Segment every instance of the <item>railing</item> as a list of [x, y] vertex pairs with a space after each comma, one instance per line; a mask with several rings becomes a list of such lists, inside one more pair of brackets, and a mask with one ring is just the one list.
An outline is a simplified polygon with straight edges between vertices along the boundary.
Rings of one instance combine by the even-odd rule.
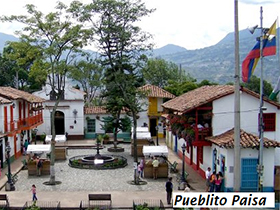
[[139, 209], [155, 209], [155, 208], [160, 210], [165, 208], [164, 207], [162, 200], [143, 199], [139, 200], [134, 200], [133, 203], [133, 209], [136, 210], [138, 205]]
[[22, 210], [27, 209], [34, 209], [49, 210], [49, 209], [52, 210], [57, 210], [61, 209], [60, 202], [58, 201], [40, 201], [32, 202], [34, 201], [29, 201], [25, 203], [22, 209]]
[[4, 133], [9, 133], [15, 131], [24, 127], [30, 127], [38, 124], [43, 122], [43, 118], [42, 113], [40, 113], [38, 114], [33, 116], [27, 117], [29, 118], [22, 119], [15, 121], [4, 123]]

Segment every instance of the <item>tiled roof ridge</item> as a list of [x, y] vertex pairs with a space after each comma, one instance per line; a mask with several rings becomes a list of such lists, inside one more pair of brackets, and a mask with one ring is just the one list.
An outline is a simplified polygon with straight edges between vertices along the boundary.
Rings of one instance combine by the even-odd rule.
[[[223, 133], [216, 136], [206, 137], [206, 140], [210, 141], [215, 144], [221, 147], [230, 148], [234, 148], [234, 128], [231, 129]], [[240, 146], [243, 148], [258, 148], [259, 146], [259, 138], [258, 136], [247, 132], [242, 129], [240, 129]], [[263, 139], [264, 147], [280, 147], [280, 142], [274, 141], [276, 140], [271, 140], [267, 138], [265, 138]]]
[[150, 97], [167, 98], [175, 98], [175, 95], [174, 95], [167, 91], [162, 88], [159, 87], [154, 85], [148, 84], [145, 85], [139, 88], [141, 90], [146, 91], [148, 92], [148, 96]]
[[0, 94], [1, 96], [6, 98], [15, 100], [18, 99], [22, 99], [27, 101], [31, 103], [40, 103], [46, 100], [38, 96], [36, 96], [30, 93], [20, 90], [10, 87], [2, 87], [4, 86], [0, 87]]

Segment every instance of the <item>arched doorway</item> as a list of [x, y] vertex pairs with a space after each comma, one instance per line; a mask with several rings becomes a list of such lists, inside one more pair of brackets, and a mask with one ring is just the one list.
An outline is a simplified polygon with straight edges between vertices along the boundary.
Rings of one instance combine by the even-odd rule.
[[65, 133], [65, 120], [64, 113], [60, 111], [56, 111], [55, 114], [55, 120], [54, 125], [55, 123], [55, 129], [56, 135], [64, 135]]

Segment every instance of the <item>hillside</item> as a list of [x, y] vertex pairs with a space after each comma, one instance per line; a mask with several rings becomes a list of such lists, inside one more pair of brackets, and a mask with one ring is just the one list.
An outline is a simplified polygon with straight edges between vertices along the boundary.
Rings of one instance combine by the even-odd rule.
[[[171, 61], [179, 65], [180, 63], [184, 70], [199, 81], [205, 79], [223, 84], [230, 82], [234, 82], [235, 67], [234, 46], [234, 33], [230, 33], [215, 45], [201, 49], [195, 50], [190, 50], [180, 51], [182, 47], [178, 47], [178, 51], [174, 53], [167, 52], [163, 53], [158, 49], [154, 49], [154, 57], [160, 57], [169, 61]], [[240, 72], [242, 63], [242, 62], [247, 55], [256, 43], [257, 34], [261, 34], [257, 31], [254, 35], [250, 34], [248, 30], [243, 30], [239, 32], [239, 36], [240, 44], [239, 42], [240, 62]], [[278, 62], [277, 56], [270, 56], [268, 57], [264, 57], [264, 79], [273, 84], [276, 84], [278, 76], [280, 76], [280, 70]], [[258, 76], [260, 75], [260, 62], [255, 71], [255, 75]], [[175, 51], [173, 46], [173, 52]], [[278, 32], [279, 34], [279, 27]]]
[[[162, 58], [182, 66], [183, 70], [199, 81], [206, 79], [215, 82], [222, 84], [230, 82], [234, 82], [235, 65], [234, 48], [234, 34], [232, 31], [219, 42], [215, 45], [197, 50], [188, 50], [182, 47], [171, 44], [164, 46], [164, 47], [153, 50], [153, 56]], [[253, 35], [247, 30], [241, 30], [239, 34], [240, 46], [240, 72], [241, 70], [241, 65], [243, 60], [256, 43], [256, 38], [259, 33], [258, 31]], [[264, 79], [273, 84], [275, 84], [280, 73], [277, 56], [264, 57]], [[2, 50], [6, 41], [17, 41], [16, 37], [2, 33], [0, 33], [0, 50]], [[259, 63], [255, 71], [256, 76], [260, 76], [260, 63]], [[279, 27], [278, 29], [278, 35], [279, 33]]]

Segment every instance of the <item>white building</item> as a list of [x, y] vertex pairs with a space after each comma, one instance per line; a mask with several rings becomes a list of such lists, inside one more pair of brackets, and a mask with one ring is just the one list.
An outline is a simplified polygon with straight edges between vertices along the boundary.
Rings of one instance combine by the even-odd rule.
[[[234, 137], [233, 133], [234, 123], [234, 86], [226, 85], [216, 85], [214, 86], [204, 86], [184, 94], [163, 104], [163, 106], [168, 114], [169, 123], [173, 123], [173, 126], [169, 126], [170, 130], [166, 139], [168, 145], [182, 157], [182, 151], [181, 147], [184, 142], [187, 142], [186, 157], [185, 161], [193, 167], [204, 178], [207, 167], [210, 167], [217, 172], [221, 171], [224, 175], [225, 179], [224, 186], [225, 191], [233, 191], [233, 175], [234, 161], [233, 157], [234, 153], [233, 144]], [[241, 191], [256, 191], [258, 184], [258, 175], [256, 166], [258, 163], [258, 135], [259, 99], [259, 95], [247, 89], [242, 88], [240, 98], [240, 126], [242, 130], [240, 138], [241, 150]], [[274, 172], [275, 166], [279, 165], [279, 147], [280, 131], [279, 104], [264, 98], [264, 105], [267, 109], [265, 110], [263, 115], [265, 124], [264, 133], [265, 140], [263, 153], [264, 157], [264, 191], [273, 191], [274, 185]], [[185, 120], [184, 126], [188, 126], [189, 123], [195, 123], [193, 130], [195, 134], [191, 137], [185, 134], [188, 130], [182, 131], [185, 127], [181, 128], [180, 133], [171, 130], [176, 122], [176, 118], [172, 118], [171, 114], [181, 120]], [[207, 122], [211, 126], [208, 128], [198, 129], [197, 125], [203, 121]]]
[[43, 123], [42, 110], [43, 109], [42, 104], [44, 100], [29, 93], [9, 87], [0, 87], [0, 158], [1, 162], [0, 163], [2, 168], [5, 162], [6, 158], [5, 154], [8, 144], [11, 150], [10, 155], [12, 159], [16, 159], [22, 155], [23, 150], [23, 145], [25, 140], [31, 140], [32, 136], [32, 130]]
[[[72, 87], [72, 84], [67, 80], [65, 85], [64, 98], [60, 101], [56, 110], [55, 117], [55, 128], [56, 134], [64, 134], [68, 133], [68, 139], [84, 139], [84, 97], [85, 93]], [[38, 131], [37, 135], [45, 134], [50, 135], [51, 133], [51, 113], [55, 104], [55, 100], [52, 99], [51, 88], [48, 84], [39, 91], [32, 93], [35, 95], [45, 99], [46, 100], [43, 105], [44, 109], [43, 120], [44, 118], [44, 124], [37, 127]]]

